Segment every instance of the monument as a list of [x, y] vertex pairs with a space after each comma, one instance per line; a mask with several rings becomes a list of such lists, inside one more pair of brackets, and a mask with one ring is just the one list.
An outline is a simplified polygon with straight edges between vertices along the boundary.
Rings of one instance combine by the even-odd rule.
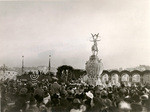
[[94, 43], [91, 49], [92, 50], [92, 54], [89, 59], [86, 63], [86, 66], [85, 66], [87, 74], [87, 81], [86, 81], [88, 85], [92, 85], [94, 86], [103, 84], [101, 83], [101, 79], [100, 77], [103, 71], [103, 62], [102, 64], [101, 59], [98, 58], [98, 49], [97, 42], [101, 40], [98, 40], [99, 34], [99, 33], [97, 34], [90, 34], [92, 35], [92, 39], [94, 40], [89, 40]]

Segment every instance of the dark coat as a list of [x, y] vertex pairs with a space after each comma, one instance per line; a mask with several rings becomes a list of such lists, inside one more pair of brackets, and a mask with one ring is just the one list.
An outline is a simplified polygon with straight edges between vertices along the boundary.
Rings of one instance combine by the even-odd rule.
[[51, 86], [51, 94], [53, 95], [61, 92], [61, 86], [56, 82], [54, 82]]

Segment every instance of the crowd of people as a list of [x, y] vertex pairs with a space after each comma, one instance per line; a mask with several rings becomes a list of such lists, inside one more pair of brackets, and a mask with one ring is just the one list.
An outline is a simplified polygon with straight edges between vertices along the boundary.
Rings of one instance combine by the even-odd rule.
[[34, 84], [30, 81], [26, 82], [19, 82], [12, 80], [8, 80], [1, 83], [1, 93], [2, 95], [1, 100], [1, 104], [2, 112], [150, 112], [150, 87], [148, 84], [144, 85], [140, 84], [136, 85], [134, 84], [129, 87], [124, 85], [125, 84], [121, 84], [120, 87], [113, 85], [108, 87], [104, 87], [101, 85], [96, 86], [84, 85], [81, 84], [77, 85], [67, 84], [63, 83], [59, 83], [57, 78], [53, 76], [53, 80], [51, 83], [45, 82], [40, 82], [36, 84]]

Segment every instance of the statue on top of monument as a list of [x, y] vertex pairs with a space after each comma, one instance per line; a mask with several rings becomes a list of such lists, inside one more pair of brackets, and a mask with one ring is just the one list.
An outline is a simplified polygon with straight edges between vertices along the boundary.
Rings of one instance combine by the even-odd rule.
[[93, 55], [97, 55], [98, 53], [97, 41], [101, 41], [99, 40], [97, 40], [99, 36], [99, 32], [98, 34], [93, 34], [91, 33], [93, 40], [89, 40], [92, 42], [94, 42], [94, 44], [91, 49], [92, 49], [92, 51]]

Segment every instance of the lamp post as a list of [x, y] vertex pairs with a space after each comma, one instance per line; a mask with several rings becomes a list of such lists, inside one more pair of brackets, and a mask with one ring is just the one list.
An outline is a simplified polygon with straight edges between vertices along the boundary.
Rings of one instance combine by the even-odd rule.
[[3, 70], [4, 75], [6, 70], [7, 70], [5, 65], [4, 63], [2, 70], [3, 68]]
[[50, 54], [49, 57], [49, 64], [48, 71], [50, 75], [51, 65], [51, 61], [50, 63], [51, 59], [50, 60], [51, 56]]
[[22, 56], [22, 75], [24, 72], [24, 56]]

